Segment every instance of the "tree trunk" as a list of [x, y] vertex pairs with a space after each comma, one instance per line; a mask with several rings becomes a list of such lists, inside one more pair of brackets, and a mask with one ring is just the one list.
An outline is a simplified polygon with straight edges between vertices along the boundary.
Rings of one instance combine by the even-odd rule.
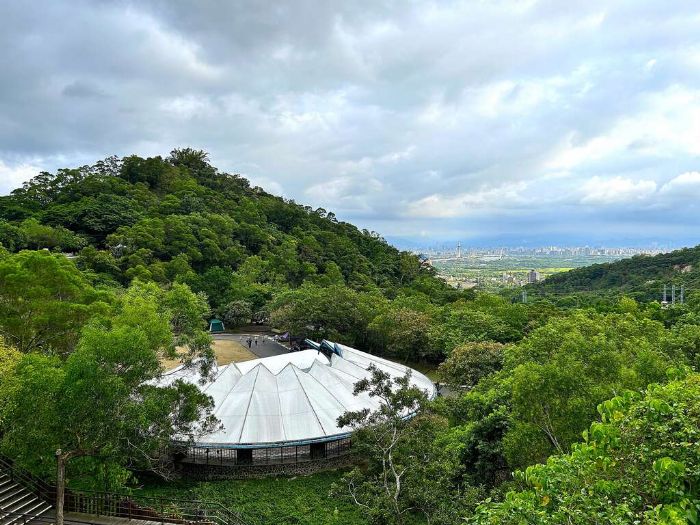
[[64, 525], [64, 504], [65, 482], [65, 457], [60, 448], [56, 452], [57, 469], [56, 484], [56, 520], [55, 525]]

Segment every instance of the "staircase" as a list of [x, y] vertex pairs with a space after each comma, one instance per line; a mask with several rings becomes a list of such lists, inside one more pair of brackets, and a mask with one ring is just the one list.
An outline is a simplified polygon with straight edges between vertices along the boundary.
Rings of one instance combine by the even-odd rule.
[[[89, 525], [93, 523], [106, 523], [91, 517], [108, 518], [107, 523], [112, 523], [133, 521], [142, 524], [153, 523], [177, 525], [246, 525], [242, 517], [217, 502], [155, 497], [144, 497], [113, 493], [65, 489], [64, 512], [87, 516], [88, 521], [71, 518], [70, 523], [81, 525]], [[11, 459], [0, 454], [0, 525], [53, 525], [52, 503], [56, 500], [56, 487], [48, 483], [15, 465]]]
[[14, 476], [12, 471], [4, 469], [0, 466], [0, 525], [11, 525], [19, 523], [23, 524], [28, 523], [42, 515], [51, 509], [51, 505], [42, 500], [34, 493], [29, 490]]

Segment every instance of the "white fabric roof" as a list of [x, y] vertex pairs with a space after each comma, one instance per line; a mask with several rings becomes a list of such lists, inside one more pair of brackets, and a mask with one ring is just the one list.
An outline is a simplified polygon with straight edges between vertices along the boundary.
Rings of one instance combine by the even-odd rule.
[[[214, 415], [221, 421], [223, 428], [216, 432], [199, 438], [198, 444], [202, 446], [223, 446], [292, 444], [306, 441], [331, 439], [349, 433], [351, 429], [337, 427], [336, 420], [346, 412], [367, 408], [377, 409], [379, 401], [363, 393], [357, 396], [353, 394], [354, 383], [370, 375], [367, 369], [372, 364], [394, 377], [403, 376], [409, 368], [340, 344], [328, 343], [338, 352], [329, 359], [320, 351], [308, 350], [217, 367], [213, 374], [213, 379], [203, 381], [197, 369], [180, 367], [163, 376], [159, 384], [169, 384], [179, 379], [197, 385], [214, 400]], [[436, 393], [432, 380], [412, 369], [411, 383], [422, 389], [432, 398]]]

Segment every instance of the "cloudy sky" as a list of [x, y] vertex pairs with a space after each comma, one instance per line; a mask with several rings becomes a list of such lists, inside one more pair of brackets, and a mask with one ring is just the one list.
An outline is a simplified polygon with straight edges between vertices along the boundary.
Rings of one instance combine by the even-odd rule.
[[464, 244], [700, 243], [700, 4], [695, 0], [539, 0], [313, 2], [215, 1], [0, 1], [0, 194], [5, 194], [38, 171], [87, 164], [113, 154], [166, 155], [173, 147], [190, 146], [207, 150], [216, 167], [243, 174], [272, 193], [336, 211], [338, 217], [375, 230], [400, 243], [462, 240]]

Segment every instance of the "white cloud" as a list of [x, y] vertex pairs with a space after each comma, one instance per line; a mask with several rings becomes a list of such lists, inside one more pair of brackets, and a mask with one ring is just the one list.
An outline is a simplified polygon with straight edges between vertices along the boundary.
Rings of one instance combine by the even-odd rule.
[[24, 163], [13, 166], [8, 165], [0, 159], [0, 195], [8, 194], [10, 191], [21, 186], [23, 182], [27, 181], [39, 173], [41, 169], [35, 165]]
[[529, 184], [524, 182], [489, 188], [485, 187], [475, 191], [451, 195], [433, 194], [409, 204], [407, 215], [412, 217], [433, 218], [448, 218], [463, 217], [476, 213], [491, 213], [498, 210], [507, 212], [513, 208], [522, 206], [531, 202], [531, 198], [526, 194]]
[[656, 192], [657, 184], [651, 180], [640, 180], [636, 181], [631, 179], [617, 176], [609, 179], [604, 179], [600, 177], [595, 177], [583, 185], [581, 189], [582, 192], [581, 203], [586, 204], [600, 205], [623, 204], [637, 202], [646, 200]]
[[666, 203], [672, 204], [685, 201], [689, 201], [696, 202], [700, 193], [700, 172], [696, 171], [682, 173], [665, 183], [659, 190], [659, 197]]
[[0, 89], [0, 191], [8, 192], [41, 167], [53, 170], [78, 165], [113, 154], [166, 154], [172, 147], [190, 145], [208, 150], [214, 164], [228, 171], [246, 173], [254, 183], [309, 205], [330, 208], [341, 218], [388, 235], [399, 232], [470, 233], [478, 217], [487, 217], [487, 229], [529, 233], [551, 229], [551, 216], [567, 216], [567, 227], [586, 231], [586, 214], [593, 212], [614, 231], [629, 229], [620, 212], [645, 214], [665, 206], [663, 216], [644, 215], [661, 229], [675, 221], [673, 203], [696, 191], [693, 172], [700, 169], [700, 46], [694, 44], [700, 25], [696, 1], [680, 0], [670, 10], [664, 0], [567, 2], [502, 0], [490, 2], [372, 2], [320, 3], [210, 2], [193, 9], [188, 1], [47, 2], [40, 12], [21, 3], [0, 2], [0, 62], [6, 65]]

